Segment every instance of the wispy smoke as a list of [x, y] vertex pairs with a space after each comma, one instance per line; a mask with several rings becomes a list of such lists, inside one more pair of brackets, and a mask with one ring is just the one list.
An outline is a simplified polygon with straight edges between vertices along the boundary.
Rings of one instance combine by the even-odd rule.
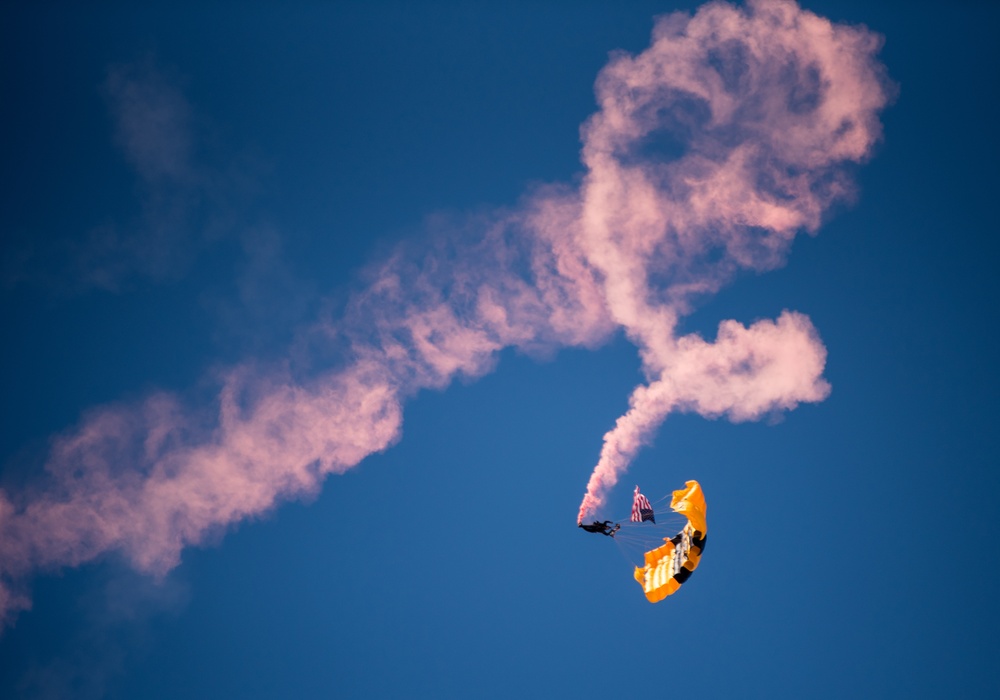
[[111, 66], [101, 88], [113, 124], [114, 144], [134, 174], [140, 207], [132, 216], [81, 224], [81, 230], [50, 238], [34, 231], [6, 240], [0, 267], [0, 284], [10, 287], [25, 284], [62, 295], [97, 289], [115, 293], [131, 289], [137, 281], [161, 282], [181, 276], [199, 254], [224, 237], [231, 236], [239, 218], [233, 211], [251, 188], [253, 168], [244, 163], [223, 170], [213, 164], [213, 149], [207, 146], [208, 139], [196, 137], [204, 125], [176, 83], [150, 56], [136, 63]]
[[457, 374], [475, 378], [490, 370], [504, 346], [537, 353], [565, 346], [595, 346], [621, 328], [638, 348], [649, 383], [634, 390], [629, 410], [609, 433], [580, 510], [581, 519], [596, 510], [638, 449], [672, 410], [745, 420], [826, 397], [829, 388], [822, 378], [826, 352], [808, 318], [793, 312], [748, 327], [725, 320], [714, 342], [677, 334], [677, 320], [741, 269], [766, 269], [780, 264], [797, 230], [815, 231], [830, 204], [851, 194], [842, 164], [865, 159], [880, 134], [877, 111], [886, 104], [886, 81], [874, 57], [881, 40], [864, 28], [838, 26], [781, 0], [765, 0], [740, 9], [721, 3], [707, 5], [694, 16], [672, 15], [656, 22], [652, 46], [639, 56], [616, 55], [597, 79], [599, 110], [582, 128], [585, 175], [579, 188], [552, 186], [530, 193], [516, 209], [451, 224], [457, 233], [403, 246], [368, 273], [368, 282], [336, 316], [315, 323], [308, 338], [337, 349], [341, 359], [334, 369], [312, 372], [247, 364], [222, 375], [216, 405], [197, 412], [172, 395], [153, 395], [139, 405], [98, 408], [56, 441], [46, 463], [47, 482], [28, 493], [0, 493], [0, 610], [8, 615], [29, 605], [22, 584], [36, 571], [77, 564], [119, 550], [141, 571], [160, 575], [177, 564], [183, 547], [203, 541], [207, 533], [274, 507], [278, 501], [315, 491], [329, 473], [342, 473], [399, 438], [404, 399], [423, 388], [446, 386]]

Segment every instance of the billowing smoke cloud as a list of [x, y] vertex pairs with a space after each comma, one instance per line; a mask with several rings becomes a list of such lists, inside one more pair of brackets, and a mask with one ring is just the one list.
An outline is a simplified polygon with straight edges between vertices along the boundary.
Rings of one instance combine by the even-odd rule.
[[[706, 6], [692, 18], [675, 14], [658, 22], [651, 47], [637, 57], [620, 56], [602, 71], [596, 86], [601, 109], [585, 126], [584, 161], [590, 170], [584, 186], [581, 230], [590, 265], [600, 271], [610, 315], [638, 346], [650, 384], [634, 390], [628, 412], [608, 435], [578, 514], [581, 519], [592, 514], [639, 448], [671, 410], [685, 410], [742, 421], [826, 397], [830, 388], [821, 378], [826, 352], [807, 317], [785, 312], [776, 323], [764, 321], [746, 329], [733, 322], [722, 323], [714, 345], [692, 337], [676, 338], [675, 323], [695, 296], [714, 291], [738, 268], [766, 269], [780, 263], [797, 230], [815, 231], [830, 203], [851, 193], [840, 165], [865, 158], [880, 135], [877, 113], [887, 100], [880, 66], [872, 60], [881, 39], [862, 28], [836, 26], [787, 2], [752, 2], [745, 11], [721, 3]], [[671, 145], [678, 157], [664, 163], [656, 159], [656, 143]]]
[[725, 320], [714, 342], [677, 334], [677, 320], [741, 269], [766, 269], [780, 264], [797, 230], [815, 231], [832, 203], [851, 194], [842, 165], [865, 159], [881, 133], [876, 113], [886, 104], [885, 78], [874, 57], [881, 40], [864, 28], [837, 26], [782, 0], [762, 0], [742, 9], [719, 3], [705, 6], [695, 16], [673, 15], [657, 21], [651, 47], [637, 56], [616, 55], [597, 79], [599, 110], [582, 128], [585, 175], [579, 188], [551, 186], [530, 193], [516, 209], [455, 223], [456, 233], [405, 245], [368, 273], [368, 282], [335, 317], [316, 322], [308, 338], [337, 350], [336, 368], [313, 372], [246, 364], [223, 375], [217, 404], [197, 411], [170, 395], [153, 395], [139, 405], [103, 407], [85, 416], [78, 427], [55, 440], [46, 464], [47, 481], [28, 493], [0, 493], [0, 611], [8, 615], [29, 605], [22, 585], [33, 572], [78, 564], [118, 550], [140, 571], [160, 575], [177, 564], [183, 547], [201, 542], [209, 532], [271, 508], [281, 500], [316, 491], [327, 474], [342, 473], [399, 439], [404, 399], [423, 388], [444, 386], [457, 376], [477, 377], [490, 370], [502, 347], [541, 352], [564, 346], [596, 346], [621, 328], [639, 349], [648, 383], [634, 390], [628, 411], [608, 434], [578, 516], [592, 515], [636, 452], [672, 410], [745, 420], [826, 397], [829, 388], [822, 378], [825, 350], [808, 318], [792, 311], [748, 327]]

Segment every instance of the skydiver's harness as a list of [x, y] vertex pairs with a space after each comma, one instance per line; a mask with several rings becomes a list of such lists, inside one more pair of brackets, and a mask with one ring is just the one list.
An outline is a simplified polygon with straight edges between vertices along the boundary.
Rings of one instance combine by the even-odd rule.
[[610, 519], [602, 522], [595, 520], [592, 524], [588, 525], [581, 523], [578, 526], [588, 532], [599, 533], [610, 537], [614, 537], [616, 532], [621, 528], [620, 524], [615, 524], [612, 528]]

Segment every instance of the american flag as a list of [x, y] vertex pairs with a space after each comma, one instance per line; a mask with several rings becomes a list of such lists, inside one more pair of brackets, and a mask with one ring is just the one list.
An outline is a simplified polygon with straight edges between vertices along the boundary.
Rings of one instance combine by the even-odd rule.
[[634, 497], [631, 515], [631, 521], [636, 522], [640, 522], [648, 520], [655, 523], [654, 513], [648, 500], [640, 491], [638, 485], [635, 488]]

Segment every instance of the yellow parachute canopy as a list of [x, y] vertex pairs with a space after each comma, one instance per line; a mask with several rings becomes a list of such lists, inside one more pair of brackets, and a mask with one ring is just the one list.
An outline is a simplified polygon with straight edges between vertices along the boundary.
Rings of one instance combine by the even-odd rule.
[[643, 588], [648, 600], [653, 603], [658, 602], [677, 591], [697, 567], [705, 547], [707, 537], [706, 504], [699, 482], [692, 480], [686, 482], [685, 488], [673, 492], [671, 508], [687, 517], [688, 522], [677, 536], [664, 540], [664, 545], [644, 553], [645, 563], [644, 567], [636, 567], [634, 574], [636, 580]]

